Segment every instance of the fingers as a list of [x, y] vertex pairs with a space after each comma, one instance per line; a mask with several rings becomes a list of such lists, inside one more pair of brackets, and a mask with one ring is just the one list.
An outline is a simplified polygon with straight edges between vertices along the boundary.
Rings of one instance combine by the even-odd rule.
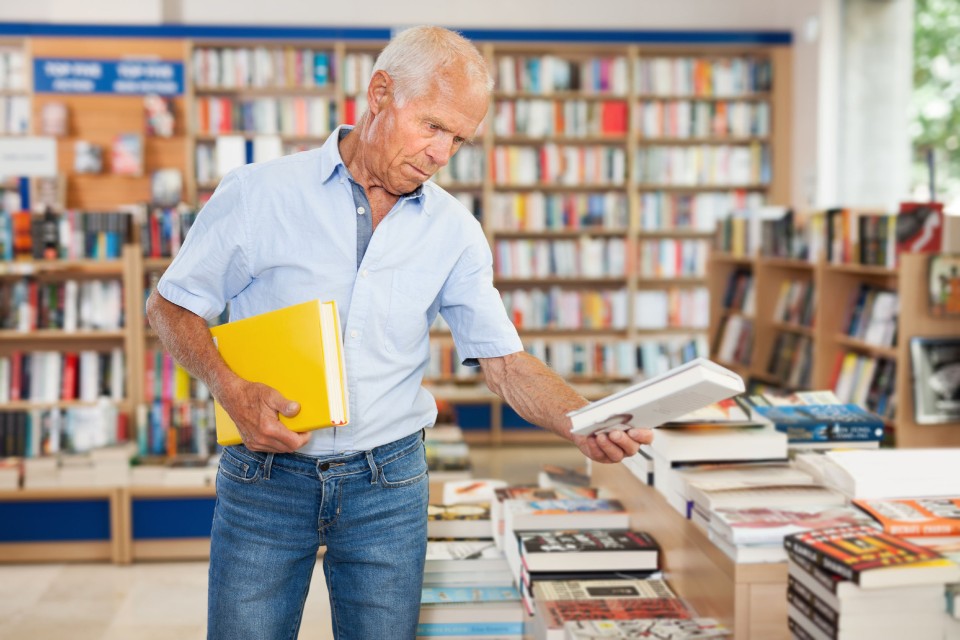
[[255, 428], [249, 430], [242, 434], [244, 443], [247, 448], [255, 451], [285, 453], [294, 451], [305, 445], [310, 439], [310, 433], [298, 433], [290, 430], [279, 420], [278, 413], [286, 417], [292, 417], [298, 414], [300, 410], [299, 403], [287, 399], [276, 390], [265, 385], [259, 385], [259, 409]]
[[649, 444], [653, 439], [653, 430], [633, 428], [628, 431], [614, 431], [607, 433], [601, 433], [588, 437], [581, 447], [585, 454], [593, 460], [603, 463], [612, 463], [621, 462], [623, 458], [635, 455], [639, 450], [641, 444]]

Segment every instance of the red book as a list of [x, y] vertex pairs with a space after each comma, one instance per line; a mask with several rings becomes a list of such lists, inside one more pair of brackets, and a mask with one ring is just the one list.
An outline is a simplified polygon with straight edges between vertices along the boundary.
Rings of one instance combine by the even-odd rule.
[[944, 223], [943, 204], [936, 202], [923, 203], [909, 202], [902, 202], [896, 220], [897, 256], [905, 252], [938, 253], [941, 249]]
[[354, 98], [347, 98], [344, 103], [344, 120], [345, 124], [351, 125], [356, 123], [356, 102]]
[[21, 399], [21, 389], [22, 365], [23, 353], [19, 351], [15, 351], [10, 354], [11, 365], [10, 372], [10, 401], [17, 401]]
[[63, 365], [62, 386], [60, 396], [62, 400], [73, 400], [77, 398], [78, 369], [79, 365], [79, 357], [77, 353], [73, 352], [64, 353], [63, 360]]

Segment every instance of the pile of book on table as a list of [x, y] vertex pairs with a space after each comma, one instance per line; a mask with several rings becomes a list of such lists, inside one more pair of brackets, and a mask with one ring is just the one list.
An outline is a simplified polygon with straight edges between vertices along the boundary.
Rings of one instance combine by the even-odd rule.
[[602, 496], [595, 487], [581, 486], [579, 474], [550, 467], [540, 474], [541, 485], [507, 485], [503, 481], [482, 479], [447, 482], [443, 491], [444, 504], [431, 504], [428, 521], [428, 545], [418, 638], [529, 638], [554, 640], [600, 638], [701, 638], [728, 637], [728, 632], [713, 620], [696, 618], [659, 575], [659, 547], [647, 533], [630, 529], [628, 515], [620, 502]]

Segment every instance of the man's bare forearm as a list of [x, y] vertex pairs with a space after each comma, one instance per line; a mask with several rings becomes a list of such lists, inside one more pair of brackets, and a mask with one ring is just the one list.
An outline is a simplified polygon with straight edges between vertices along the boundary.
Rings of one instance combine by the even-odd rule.
[[535, 357], [523, 352], [502, 357], [480, 360], [488, 387], [503, 399], [526, 420], [569, 439], [570, 420], [565, 414], [589, 403], [557, 374]]
[[167, 300], [154, 290], [147, 302], [147, 315], [151, 325], [155, 329], [164, 348], [176, 359], [178, 363], [192, 375], [205, 383], [215, 397], [220, 399], [224, 386], [238, 378], [228, 367], [215, 347], [206, 322], [203, 318]]

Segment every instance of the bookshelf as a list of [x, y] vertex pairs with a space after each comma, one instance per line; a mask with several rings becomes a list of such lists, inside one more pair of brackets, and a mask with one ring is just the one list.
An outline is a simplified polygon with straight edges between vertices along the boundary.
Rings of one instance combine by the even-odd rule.
[[[929, 315], [926, 287], [928, 254], [903, 254], [898, 269], [852, 264], [837, 264], [761, 256], [745, 257], [715, 251], [710, 258], [711, 321], [712, 355], [757, 385], [767, 385], [787, 390], [836, 388], [845, 366], [852, 369], [852, 388], [847, 389], [853, 400], [884, 416], [898, 447], [960, 446], [960, 432], [948, 425], [918, 425], [914, 419], [909, 341], [912, 336], [949, 337], [960, 335], [954, 321]], [[737, 271], [751, 275], [755, 287], [756, 310], [751, 316], [754, 350], [746, 362], [728, 362], [717, 356], [725, 319], [740, 312], [724, 307], [724, 298]], [[864, 291], [889, 293], [899, 298], [899, 312], [888, 331], [896, 334], [896, 343], [888, 346], [873, 339], [848, 335], [854, 308], [863, 305]], [[802, 305], [813, 305], [812, 323], [788, 322], [776, 317], [774, 312], [785, 289], [796, 282], [810, 288], [809, 296]], [[790, 351], [794, 357], [785, 372], [796, 375], [797, 367], [809, 369], [809, 378], [798, 382], [772, 372], [768, 365], [777, 349]], [[801, 357], [797, 351], [778, 342], [778, 336], [798, 336], [809, 343], [808, 355]], [[894, 392], [896, 400], [892, 405], [888, 396]]]
[[[607, 393], [630, 381], [628, 352], [662, 368], [707, 350], [707, 294], [710, 274], [704, 256], [715, 216], [732, 204], [758, 200], [788, 202], [791, 53], [788, 46], [667, 46], [503, 42], [477, 43], [498, 78], [488, 115], [474, 144], [462, 150], [436, 179], [476, 212], [496, 256], [514, 256], [511, 270], [498, 263], [496, 282], [511, 310], [520, 316], [523, 343], [547, 359], [575, 383]], [[107, 59], [150, 54], [184, 63], [184, 93], [173, 100], [177, 126], [172, 138], [145, 137], [145, 171], [174, 166], [183, 172], [185, 201], [201, 204], [218, 183], [214, 151], [219, 136], [238, 136], [245, 161], [255, 156], [261, 136], [280, 138], [280, 154], [317, 146], [336, 123], [353, 120], [362, 111], [365, 80], [384, 42], [355, 40], [297, 40], [187, 39], [143, 40], [45, 37], [20, 40], [28, 71], [33, 57], [85, 57]], [[149, 199], [149, 177], [73, 174], [73, 142], [84, 139], [107, 146], [116, 133], [143, 130], [142, 96], [29, 94], [33, 121], [48, 102], [65, 102], [69, 113], [67, 133], [58, 142], [68, 208], [108, 209]], [[129, 310], [121, 333], [84, 338], [123, 345], [128, 371], [124, 409], [131, 413], [149, 397], [144, 371], [158, 341], [144, 323], [141, 296], [169, 262], [150, 253], [122, 263]], [[441, 364], [427, 382], [439, 399], [490, 404], [491, 428], [474, 436], [492, 442], [549, 436], [517, 422], [474, 376], [457, 369], [448, 332], [431, 334]], [[680, 164], [737, 154], [765, 167], [748, 175], [688, 180], [670, 176], [650, 177], [640, 170], [652, 149]], [[665, 86], [662, 80], [672, 70], [688, 80], [688, 86]], [[544, 255], [546, 268], [530, 272], [525, 266], [532, 255]], [[562, 303], [568, 307], [561, 316], [543, 310]], [[58, 345], [56, 335], [44, 334], [42, 344]], [[140, 248], [148, 239], [135, 232], [131, 238]]]

